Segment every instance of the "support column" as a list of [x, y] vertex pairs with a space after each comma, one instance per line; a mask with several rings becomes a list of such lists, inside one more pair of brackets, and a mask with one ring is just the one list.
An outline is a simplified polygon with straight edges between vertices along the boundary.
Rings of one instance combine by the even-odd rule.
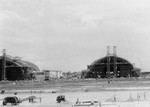
[[113, 63], [114, 67], [114, 77], [117, 77], [117, 59], [116, 50], [116, 46], [113, 47], [113, 51], [114, 55], [113, 53], [114, 59], [114, 65]]
[[106, 55], [107, 59], [107, 66], [106, 77], [109, 78], [110, 76], [110, 48], [111, 47], [107, 46], [107, 57]]
[[3, 49], [3, 53], [2, 62], [2, 80], [6, 80], [6, 49]]
[[106, 77], [109, 78], [110, 76], [110, 56], [107, 56], [107, 68]]

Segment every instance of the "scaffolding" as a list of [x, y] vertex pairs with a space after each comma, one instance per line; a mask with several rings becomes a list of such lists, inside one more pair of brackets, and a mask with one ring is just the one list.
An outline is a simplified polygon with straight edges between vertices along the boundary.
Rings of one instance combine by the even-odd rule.
[[5, 82], [6, 78], [6, 49], [3, 49], [2, 64], [2, 78], [1, 76], [2, 80], [4, 80]]
[[106, 57], [101, 58], [95, 61], [90, 65], [88, 66], [89, 72], [88, 71], [85, 77], [86, 78], [100, 78], [98, 77], [105, 78], [113, 78], [128, 77], [132, 77], [134, 70], [133, 72], [134, 68], [134, 67], [130, 62], [123, 58], [117, 56], [116, 51], [116, 46], [113, 46], [113, 53], [110, 53], [110, 48], [111, 47], [107, 46], [107, 53]]
[[116, 50], [116, 46], [113, 47], [113, 50], [114, 54], [113, 52], [114, 60], [113, 58], [114, 61], [114, 77], [117, 77], [117, 59]]

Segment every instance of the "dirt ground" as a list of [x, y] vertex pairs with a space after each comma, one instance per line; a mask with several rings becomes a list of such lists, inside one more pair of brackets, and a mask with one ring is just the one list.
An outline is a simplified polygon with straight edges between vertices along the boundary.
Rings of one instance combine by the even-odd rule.
[[[135, 90], [150, 90], [150, 79], [130, 78], [120, 78], [116, 79], [86, 79], [70, 80], [60, 79], [62, 80], [38, 81], [4, 81], [0, 82], [0, 90], [49, 90], [52, 92], [90, 92], [107, 91], [118, 91]], [[41, 94], [44, 91], [40, 91]]]
[[[90, 79], [66, 80], [36, 81], [4, 81], [0, 82], [0, 87], [1, 93], [3, 89], [5, 92], [5, 94], [0, 94], [2, 98], [8, 95], [12, 95], [16, 92], [18, 93], [17, 96], [21, 98], [24, 98], [25, 96], [34, 95], [38, 96], [42, 98], [42, 103], [38, 104], [28, 104], [27, 102], [20, 105], [19, 106], [25, 107], [23, 106], [31, 107], [29, 106], [36, 107], [47, 107], [47, 102], [49, 102], [48, 104], [51, 104], [50, 107], [59, 107], [57, 106], [64, 107], [71, 107], [71, 105], [75, 102], [78, 97], [83, 100], [89, 98], [90, 100], [93, 99], [94, 101], [94, 98], [99, 100], [102, 101], [102, 107], [127, 107], [125, 106], [132, 107], [149, 107], [150, 105], [150, 79], [130, 78], [131, 79], [120, 78], [118, 79]], [[73, 102], [73, 103], [57, 105], [56, 100], [57, 95], [61, 94], [65, 94], [69, 101]], [[134, 99], [137, 99], [137, 95], [141, 95], [142, 100], [130, 101], [126, 101], [129, 97], [130, 99], [130, 93]], [[106, 99], [112, 98], [113, 99], [114, 94], [118, 100], [119, 98], [119, 100], [115, 102], [113, 101], [107, 102]], [[144, 98], [144, 95], [146, 95], [146, 98]], [[57, 94], [52, 94], [55, 93]]]

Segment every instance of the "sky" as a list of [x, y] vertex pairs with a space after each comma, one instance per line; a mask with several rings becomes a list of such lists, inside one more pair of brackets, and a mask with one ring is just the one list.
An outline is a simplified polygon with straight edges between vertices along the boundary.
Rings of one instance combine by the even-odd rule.
[[[6, 49], [6, 54], [13, 56], [19, 56], [22, 60], [26, 60], [32, 62], [38, 66], [40, 70], [46, 69], [55, 70], [61, 70], [65, 72], [72, 71], [80, 71], [87, 68], [87, 65], [90, 65], [95, 60], [106, 56], [106, 47], [109, 46], [112, 54], [113, 50], [113, 46], [117, 46], [117, 56], [121, 57], [126, 59], [132, 63], [135, 63], [135, 66], [140, 68], [144, 71], [150, 71], [150, 5], [149, 7], [150, 1], [148, 0], [0, 0], [0, 50]], [[0, 51], [1, 56], [3, 51]]]

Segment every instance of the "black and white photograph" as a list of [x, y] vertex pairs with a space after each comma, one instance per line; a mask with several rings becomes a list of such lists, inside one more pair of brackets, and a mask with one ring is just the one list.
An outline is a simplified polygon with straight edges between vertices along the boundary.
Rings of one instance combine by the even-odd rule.
[[150, 107], [150, 0], [0, 0], [0, 106], [5, 107], [17, 106], [18, 107]]

